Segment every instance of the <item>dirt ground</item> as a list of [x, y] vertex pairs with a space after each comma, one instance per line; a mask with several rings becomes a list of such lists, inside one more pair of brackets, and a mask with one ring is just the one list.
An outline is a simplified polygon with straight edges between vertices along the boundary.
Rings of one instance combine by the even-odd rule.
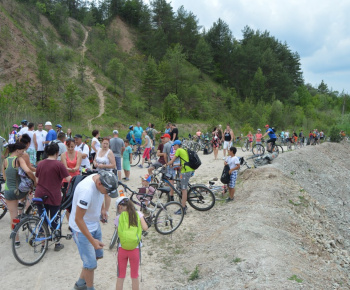
[[[349, 180], [343, 177], [349, 176], [348, 144], [328, 144], [315, 147], [308, 147], [295, 151], [282, 154], [270, 165], [264, 167], [242, 171], [239, 175], [234, 202], [227, 204], [219, 197], [213, 209], [207, 212], [200, 212], [190, 208], [180, 228], [171, 235], [163, 237], [151, 228], [148, 236], [143, 239], [141, 275], [140, 289], [349, 289], [349, 262], [347, 235], [350, 225], [346, 215], [338, 214], [343, 211], [348, 212], [347, 208]], [[82, 264], [74, 240], [63, 241], [65, 248], [60, 252], [54, 252], [51, 246], [42, 261], [31, 267], [22, 266], [13, 257], [10, 245], [9, 213], [0, 222], [0, 269], [3, 276], [2, 289], [71, 289], [78, 277]], [[116, 280], [116, 251], [105, 249], [104, 256], [95, 272], [95, 289], [114, 289]], [[213, 155], [201, 156], [202, 164], [193, 178], [194, 183], [206, 183], [214, 177], [220, 177], [224, 160], [213, 160]], [[102, 225], [103, 241], [108, 244], [114, 230], [112, 220], [115, 215], [115, 208], [112, 204], [109, 223]], [[140, 175], [146, 173], [146, 169], [132, 168], [130, 186], [136, 189], [140, 184]], [[339, 203], [340, 193], [334, 196], [333, 187], [344, 188], [344, 205]], [[320, 183], [320, 189], [315, 185], [326, 172], [328, 177], [327, 183]], [[128, 270], [124, 289], [132, 289]], [[242, 153], [239, 148], [238, 156], [247, 156], [251, 153]], [[63, 229], [66, 233], [68, 225], [64, 224]], [[222, 150], [218, 156], [222, 158]]]

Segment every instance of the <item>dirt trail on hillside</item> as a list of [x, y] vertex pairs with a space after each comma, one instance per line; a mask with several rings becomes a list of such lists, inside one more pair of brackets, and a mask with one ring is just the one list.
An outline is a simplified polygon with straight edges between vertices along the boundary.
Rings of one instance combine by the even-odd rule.
[[[88, 119], [88, 127], [91, 132], [93, 130], [92, 121], [102, 116], [102, 115], [105, 111], [105, 99], [104, 95], [105, 87], [104, 87], [96, 82], [95, 78], [93, 75], [93, 71], [90, 67], [86, 67], [85, 72], [85, 76], [88, 81], [93, 85], [98, 94], [99, 102], [99, 114], [96, 116], [92, 118]], [[84, 30], [85, 36], [81, 46], [82, 50], [81, 54], [83, 60], [84, 59], [86, 50], [87, 50], [86, 46], [86, 42], [88, 38], [89, 32], [83, 25], [82, 28]]]
[[[349, 223], [348, 212], [350, 161], [349, 153], [350, 145], [325, 143], [319, 146], [308, 146], [299, 150], [282, 154], [270, 165], [240, 172], [236, 188], [235, 202], [227, 204], [219, 200], [209, 212], [199, 212], [190, 207], [182, 225], [170, 236], [161, 236], [151, 226], [148, 236], [143, 239], [141, 272], [143, 280], [140, 284], [140, 289], [317, 289], [350, 289], [349, 268], [350, 262], [348, 242]], [[25, 285], [22, 289], [55, 289], [59, 284], [62, 289], [71, 289], [79, 275], [82, 264], [74, 241], [63, 241], [65, 248], [59, 253], [53, 251], [51, 246], [41, 262], [33, 267], [25, 267], [17, 263], [10, 250], [9, 229], [9, 214], [0, 220], [0, 267], [4, 276], [3, 289], [12, 289], [18, 285]], [[116, 275], [116, 251], [111, 251], [106, 249], [95, 273], [95, 289], [115, 289]], [[202, 165], [191, 179], [191, 183], [206, 183], [214, 177], [220, 177], [223, 166], [223, 160], [213, 160], [213, 155], [204, 155], [200, 154]], [[109, 223], [102, 225], [103, 241], [108, 244], [114, 230], [112, 221], [115, 216], [115, 208], [112, 202]], [[134, 189], [140, 186], [140, 176], [146, 173], [146, 169], [132, 167], [129, 186]], [[125, 289], [131, 289], [131, 283], [128, 269], [125, 281]], [[198, 268], [198, 278], [189, 282], [190, 276]], [[42, 280], [47, 269], [50, 269], [50, 277]], [[238, 149], [238, 156], [249, 156], [247, 152], [243, 153]], [[68, 225], [66, 221], [62, 229], [66, 234]], [[222, 157], [221, 150], [218, 157]]]

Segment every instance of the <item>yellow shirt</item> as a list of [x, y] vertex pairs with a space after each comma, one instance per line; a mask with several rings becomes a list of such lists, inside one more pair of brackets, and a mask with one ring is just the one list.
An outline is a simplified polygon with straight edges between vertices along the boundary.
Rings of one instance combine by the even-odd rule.
[[185, 164], [184, 163], [189, 161], [189, 157], [187, 151], [181, 148], [178, 148], [176, 151], [175, 155], [176, 157], [180, 157], [181, 163], [181, 173], [190, 172], [194, 171], [195, 170], [188, 166], [183, 165]]

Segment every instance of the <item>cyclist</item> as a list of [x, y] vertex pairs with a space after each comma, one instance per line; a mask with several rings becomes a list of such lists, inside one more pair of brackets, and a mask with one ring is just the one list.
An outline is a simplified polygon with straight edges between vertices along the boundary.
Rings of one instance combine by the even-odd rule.
[[[165, 160], [165, 164], [166, 164], [171, 160], [170, 155], [173, 143], [170, 140], [171, 136], [170, 135], [166, 133], [160, 138], [164, 139], [163, 155]], [[172, 165], [171, 167], [168, 164], [167, 169], [167, 173], [171, 175], [171, 179], [169, 181], [172, 185], [174, 184], [174, 180], [172, 180], [176, 178], [176, 172]], [[170, 191], [170, 198], [172, 202], [174, 199], [174, 192], [172, 188]]]
[[152, 174], [154, 169], [157, 169], [165, 164], [165, 160], [164, 156], [165, 154], [163, 152], [165, 140], [164, 139], [162, 135], [161, 139], [161, 143], [158, 146], [156, 155], [159, 157], [158, 161], [151, 164], [148, 170], [149, 175], [151, 175]]
[[262, 135], [261, 132], [261, 128], [260, 130], [258, 127], [257, 132], [255, 135], [256, 144], [261, 144]]
[[[7, 207], [10, 213], [10, 218], [11, 228], [13, 228], [13, 219], [17, 217], [18, 213], [18, 201], [24, 198], [29, 192], [21, 192], [18, 187], [19, 182], [18, 167], [22, 168], [34, 183], [36, 186], [36, 180], [34, 174], [26, 164], [25, 160], [22, 158], [26, 145], [18, 141], [16, 143], [8, 145], [9, 155], [4, 161], [2, 170], [5, 183], [4, 194], [6, 201]], [[15, 246], [19, 248], [20, 244], [16, 242]]]
[[[189, 161], [189, 157], [187, 151], [181, 148], [182, 144], [180, 140], [176, 140], [173, 144], [174, 148], [176, 151], [175, 155], [166, 165], [171, 166], [179, 156], [181, 163], [181, 174], [180, 174], [182, 197], [181, 203], [184, 210], [185, 215], [186, 214], [187, 208], [186, 204], [187, 198], [187, 189], [190, 177], [193, 175], [194, 170], [190, 167], [185, 165], [184, 163]], [[175, 213], [177, 214], [181, 214], [181, 210], [180, 210]]]
[[250, 147], [250, 151], [252, 151], [253, 139], [253, 135], [250, 130], [246, 137], [248, 138], [249, 145]]
[[140, 145], [142, 144], [142, 137], [143, 129], [140, 125], [140, 122], [137, 122], [137, 126], [136, 127], [135, 126], [133, 130], [134, 132], [135, 142]]
[[83, 267], [79, 279], [74, 285], [74, 289], [93, 289], [94, 275], [94, 271], [97, 266], [97, 260], [103, 258], [103, 251], [102, 234], [100, 224], [100, 215], [102, 219], [108, 219], [108, 210], [110, 205], [111, 199], [118, 196], [118, 181], [115, 174], [111, 171], [101, 171], [97, 174], [93, 174], [87, 177], [78, 184], [75, 190], [72, 205], [72, 209], [69, 220], [69, 224], [73, 233], [73, 237], [78, 249], [81, 258], [83, 262]]
[[[269, 135], [269, 138], [271, 138], [267, 141], [268, 145], [268, 149], [267, 151], [271, 153], [272, 153], [272, 149], [275, 144], [276, 138], [275, 132], [271, 129], [271, 127], [270, 129], [268, 124], [265, 125], [266, 131], [267, 132], [263, 135], [262, 139], [263, 138], [267, 135]], [[273, 144], [270, 144], [271, 143]]]
[[62, 129], [62, 125], [58, 124], [56, 124], [56, 131], [57, 135], [62, 132], [63, 133]]
[[[62, 198], [61, 197], [61, 185], [63, 178], [69, 183], [72, 178], [69, 173], [65, 166], [59, 161], [57, 159], [59, 152], [59, 145], [55, 143], [51, 143], [45, 147], [45, 153], [47, 154], [48, 158], [38, 163], [38, 166], [36, 172], [37, 181], [37, 185], [35, 193], [35, 196], [41, 198], [47, 196], [46, 200], [43, 200], [44, 206], [51, 219], [55, 214], [56, 214], [60, 207]], [[59, 251], [64, 248], [64, 245], [56, 242], [54, 250]], [[57, 226], [56, 221], [53, 221], [52, 225], [55, 229]], [[43, 209], [40, 207], [38, 207], [39, 213], [41, 215]]]
[[9, 135], [8, 143], [11, 144], [17, 143], [16, 142], [18, 138], [18, 134], [17, 131], [19, 127], [17, 124], [15, 124], [12, 126], [12, 130], [10, 134]]
[[149, 168], [151, 164], [150, 152], [152, 147], [152, 142], [149, 136], [146, 131], [143, 131], [142, 136], [143, 136], [145, 141], [144, 145], [140, 146], [141, 148], [143, 147], [145, 148], [144, 151], [142, 158], [142, 163], [137, 167], [143, 168], [144, 163], [146, 158], [147, 158], [148, 163], [148, 167], [146, 168]]

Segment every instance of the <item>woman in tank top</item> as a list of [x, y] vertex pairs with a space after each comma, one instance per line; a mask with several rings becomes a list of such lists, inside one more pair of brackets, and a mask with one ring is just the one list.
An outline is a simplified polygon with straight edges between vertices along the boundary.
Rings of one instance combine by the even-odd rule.
[[[72, 138], [68, 138], [66, 141], [67, 152], [64, 152], [61, 156], [61, 161], [64, 165], [68, 171], [70, 176], [73, 177], [79, 175], [80, 173], [79, 169], [82, 161], [82, 153], [78, 151], [75, 151], [75, 140]], [[64, 178], [63, 183], [67, 182]]]
[[109, 149], [109, 139], [107, 138], [103, 138], [101, 145], [101, 147], [97, 152], [93, 163], [95, 168], [99, 171], [102, 170], [111, 170], [116, 168], [116, 163], [114, 155], [112, 150]]

